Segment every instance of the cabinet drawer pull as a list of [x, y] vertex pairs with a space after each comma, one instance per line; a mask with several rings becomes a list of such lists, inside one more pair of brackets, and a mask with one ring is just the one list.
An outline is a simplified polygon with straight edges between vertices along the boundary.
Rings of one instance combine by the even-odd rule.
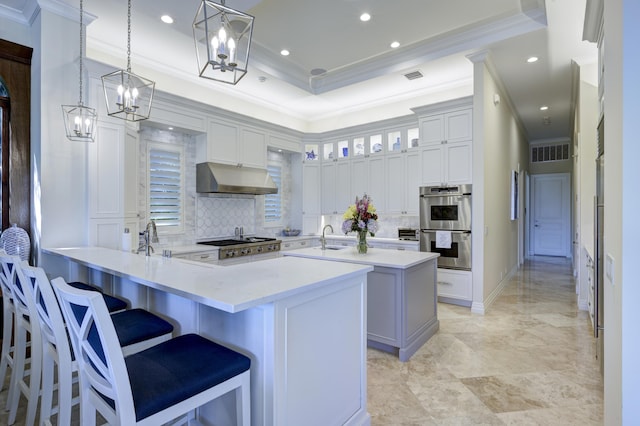
[[448, 282], [442, 281], [438, 281], [438, 283], [437, 281], [438, 285], [451, 285], [453, 284]]
[[285, 243], [284, 246], [286, 248], [290, 247], [292, 245], [289, 243]]
[[204, 255], [200, 255], [200, 259], [207, 259], [211, 256], [208, 254]]
[[301, 247], [302, 246], [304, 246], [308, 243], [305, 241], [304, 241], [300, 242]]
[[403, 247], [397, 247], [397, 251], [398, 250], [404, 251], [406, 249]]

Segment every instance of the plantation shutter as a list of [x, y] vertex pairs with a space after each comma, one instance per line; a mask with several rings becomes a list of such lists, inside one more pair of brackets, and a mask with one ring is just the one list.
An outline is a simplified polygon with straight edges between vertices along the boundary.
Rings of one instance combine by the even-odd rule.
[[270, 165], [267, 167], [267, 171], [272, 178], [279, 191], [274, 194], [265, 194], [265, 222], [268, 223], [280, 222], [282, 214], [281, 195], [281, 167]]
[[151, 148], [149, 156], [149, 183], [150, 219], [155, 220], [157, 226], [182, 226], [182, 167], [181, 152], [177, 151], [168, 151], [155, 148]]

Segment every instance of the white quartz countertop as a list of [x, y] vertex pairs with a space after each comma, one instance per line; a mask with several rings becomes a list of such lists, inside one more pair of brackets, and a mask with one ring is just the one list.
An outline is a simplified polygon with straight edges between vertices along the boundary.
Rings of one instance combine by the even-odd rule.
[[374, 270], [369, 266], [335, 262], [330, 264], [319, 260], [285, 257], [229, 266], [220, 266], [184, 261], [180, 259], [157, 256], [146, 257], [141, 255], [100, 247], [78, 247], [76, 248], [57, 248], [43, 249], [44, 253], [60, 256], [91, 268], [125, 278], [138, 283], [187, 298], [214, 308], [233, 313], [286, 298], [333, 282], [342, 278], [359, 275]]
[[335, 249], [329, 249], [323, 250], [319, 247], [306, 248], [282, 252], [283, 256], [292, 256], [322, 260], [329, 260], [339, 262], [344, 262], [400, 269], [406, 269], [421, 263], [436, 259], [440, 255], [436, 253], [405, 251], [377, 248], [369, 248], [366, 254], [358, 254], [355, 247], [332, 246]]

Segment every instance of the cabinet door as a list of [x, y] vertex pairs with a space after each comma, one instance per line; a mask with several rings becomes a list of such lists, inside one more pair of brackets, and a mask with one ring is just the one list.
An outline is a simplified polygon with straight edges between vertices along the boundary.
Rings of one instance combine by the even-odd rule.
[[395, 154], [386, 156], [386, 171], [387, 175], [386, 182], [386, 198], [387, 204], [386, 212], [389, 214], [404, 214], [405, 210], [405, 189], [406, 185], [405, 162], [405, 154]]
[[427, 117], [420, 120], [420, 144], [423, 145], [439, 144], [445, 140], [445, 135], [444, 116], [441, 114]]
[[422, 183], [424, 185], [441, 185], [444, 181], [443, 177], [444, 171], [443, 157], [442, 153], [443, 149], [441, 145], [425, 148], [421, 151]]
[[405, 176], [404, 190], [405, 200], [405, 206], [404, 208], [405, 214], [411, 215], [415, 215], [419, 214], [419, 188], [421, 185], [421, 157], [420, 152], [414, 151], [405, 153], [405, 164], [404, 168]]
[[351, 161], [339, 161], [336, 166], [335, 173], [336, 178], [335, 189], [335, 207], [337, 214], [342, 214], [352, 202], [351, 183]]
[[470, 142], [466, 143], [449, 144], [444, 145], [446, 152], [446, 163], [447, 177], [446, 182], [449, 184], [455, 184], [472, 183], [472, 146]]
[[464, 109], [466, 110], [457, 111], [445, 114], [444, 118], [445, 132], [445, 139], [448, 143], [457, 142], [468, 141], [472, 140], [472, 109]]
[[[379, 156], [377, 157], [371, 156], [368, 160], [369, 165], [368, 170], [368, 188], [367, 193], [372, 200], [374, 205], [379, 213], [386, 213], [386, 196], [385, 191], [386, 185], [385, 166], [384, 156]], [[362, 194], [357, 194], [358, 196], [362, 196]]]
[[320, 191], [321, 187], [320, 164], [309, 164], [305, 163], [303, 166], [303, 186], [302, 184], [303, 192], [302, 196], [303, 206], [303, 214], [312, 215], [320, 215]]
[[351, 191], [349, 201], [349, 205], [354, 204], [356, 195], [360, 197], [365, 193], [366, 193], [369, 187], [368, 182], [368, 163], [367, 158], [360, 158], [351, 160]]
[[323, 163], [321, 167], [321, 210], [322, 214], [334, 214], [336, 210], [335, 190], [336, 186], [336, 162], [329, 162], [327, 163]]
[[240, 146], [240, 150], [239, 163], [245, 166], [257, 167], [262, 168], [266, 167], [266, 134], [250, 129], [242, 129], [241, 134], [242, 134]]
[[235, 165], [239, 163], [239, 152], [238, 127], [227, 123], [210, 121], [207, 137], [207, 158], [211, 161]]

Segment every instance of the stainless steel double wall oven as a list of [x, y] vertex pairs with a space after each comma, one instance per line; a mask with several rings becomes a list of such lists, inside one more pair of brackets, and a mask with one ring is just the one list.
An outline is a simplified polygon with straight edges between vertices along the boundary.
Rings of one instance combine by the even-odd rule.
[[444, 187], [438, 186], [428, 186], [420, 188], [420, 251], [439, 253], [438, 264], [439, 268], [466, 270], [471, 270], [471, 184]]

